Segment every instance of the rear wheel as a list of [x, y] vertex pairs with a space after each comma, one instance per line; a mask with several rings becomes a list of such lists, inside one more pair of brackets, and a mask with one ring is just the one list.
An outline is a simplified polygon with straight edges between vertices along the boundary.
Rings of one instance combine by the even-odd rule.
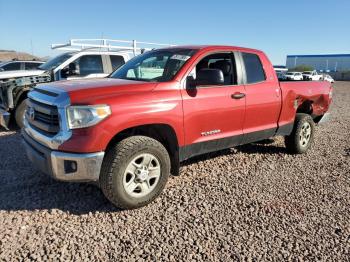
[[310, 147], [313, 141], [314, 133], [314, 129], [315, 127], [314, 122], [310, 115], [304, 114], [297, 114], [294, 125], [292, 133], [288, 136], [285, 137], [285, 144], [288, 151], [292, 153], [298, 154], [305, 153]]
[[17, 107], [15, 111], [15, 119], [16, 123], [19, 128], [23, 128], [24, 124], [24, 117], [27, 105], [27, 99], [24, 99]]
[[168, 152], [160, 142], [151, 138], [143, 136], [135, 136], [124, 139], [117, 144], [107, 153], [102, 166], [100, 178], [100, 185], [103, 192], [108, 199], [116, 206], [123, 209], [131, 209], [140, 207], [146, 205], [155, 199], [161, 193], [164, 188], [170, 173], [170, 160]]

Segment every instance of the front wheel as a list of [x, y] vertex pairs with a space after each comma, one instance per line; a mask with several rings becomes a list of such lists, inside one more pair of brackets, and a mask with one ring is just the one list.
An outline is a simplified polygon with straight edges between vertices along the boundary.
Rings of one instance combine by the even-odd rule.
[[165, 147], [158, 141], [148, 137], [142, 136], [132, 136], [121, 141], [108, 151], [103, 162], [100, 178], [100, 186], [105, 196], [116, 206], [123, 209], [134, 209], [146, 205], [155, 199], [161, 193], [165, 186], [170, 172], [170, 157]]
[[306, 152], [310, 147], [313, 141], [315, 125], [313, 120], [310, 115], [301, 113], [297, 115], [294, 124], [293, 130], [291, 134], [290, 135], [285, 137], [285, 144], [288, 151], [295, 154], [301, 154]]
[[27, 100], [29, 99], [25, 99], [21, 102], [20, 102], [15, 111], [15, 119], [16, 123], [19, 128], [23, 128], [24, 124], [24, 118], [27, 105]]

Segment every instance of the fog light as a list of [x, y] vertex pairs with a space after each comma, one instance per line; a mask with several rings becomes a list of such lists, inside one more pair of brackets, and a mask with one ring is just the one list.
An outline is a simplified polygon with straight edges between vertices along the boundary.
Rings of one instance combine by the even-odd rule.
[[77, 162], [75, 161], [68, 160], [64, 160], [64, 165], [65, 173], [73, 173], [77, 171]]

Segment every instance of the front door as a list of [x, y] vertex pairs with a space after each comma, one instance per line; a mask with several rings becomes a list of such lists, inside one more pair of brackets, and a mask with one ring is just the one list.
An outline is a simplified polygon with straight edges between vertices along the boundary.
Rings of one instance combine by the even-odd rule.
[[185, 158], [230, 147], [241, 143], [243, 133], [242, 129], [245, 108], [244, 85], [238, 85], [235, 60], [233, 53], [215, 53], [200, 59], [190, 74], [194, 79], [199, 70], [209, 68], [218, 69], [222, 71], [224, 76], [224, 84], [220, 85], [200, 86], [193, 88], [182, 89], [184, 117], [184, 122], [185, 144], [190, 146], [185, 146], [186, 149], [184, 153]]

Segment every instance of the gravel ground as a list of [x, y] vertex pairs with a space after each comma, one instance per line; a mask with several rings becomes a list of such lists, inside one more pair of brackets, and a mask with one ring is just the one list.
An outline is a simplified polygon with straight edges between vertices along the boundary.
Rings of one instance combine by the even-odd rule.
[[29, 164], [23, 151], [19, 134], [15, 132], [0, 132], [0, 260], [126, 260], [130, 261], [155, 260], [204, 260], [217, 261], [240, 260], [328, 260], [341, 261], [350, 261], [350, 82], [337, 82], [335, 86], [335, 100], [332, 108], [333, 120], [327, 125], [318, 127], [313, 148], [307, 154], [295, 156], [287, 154], [281, 138], [276, 138], [268, 144], [254, 144], [199, 157], [185, 164], [181, 176], [170, 178], [164, 193], [153, 203], [141, 209], [129, 211], [119, 211], [109, 204], [97, 187], [86, 184], [72, 184], [57, 182], [36, 171]]

